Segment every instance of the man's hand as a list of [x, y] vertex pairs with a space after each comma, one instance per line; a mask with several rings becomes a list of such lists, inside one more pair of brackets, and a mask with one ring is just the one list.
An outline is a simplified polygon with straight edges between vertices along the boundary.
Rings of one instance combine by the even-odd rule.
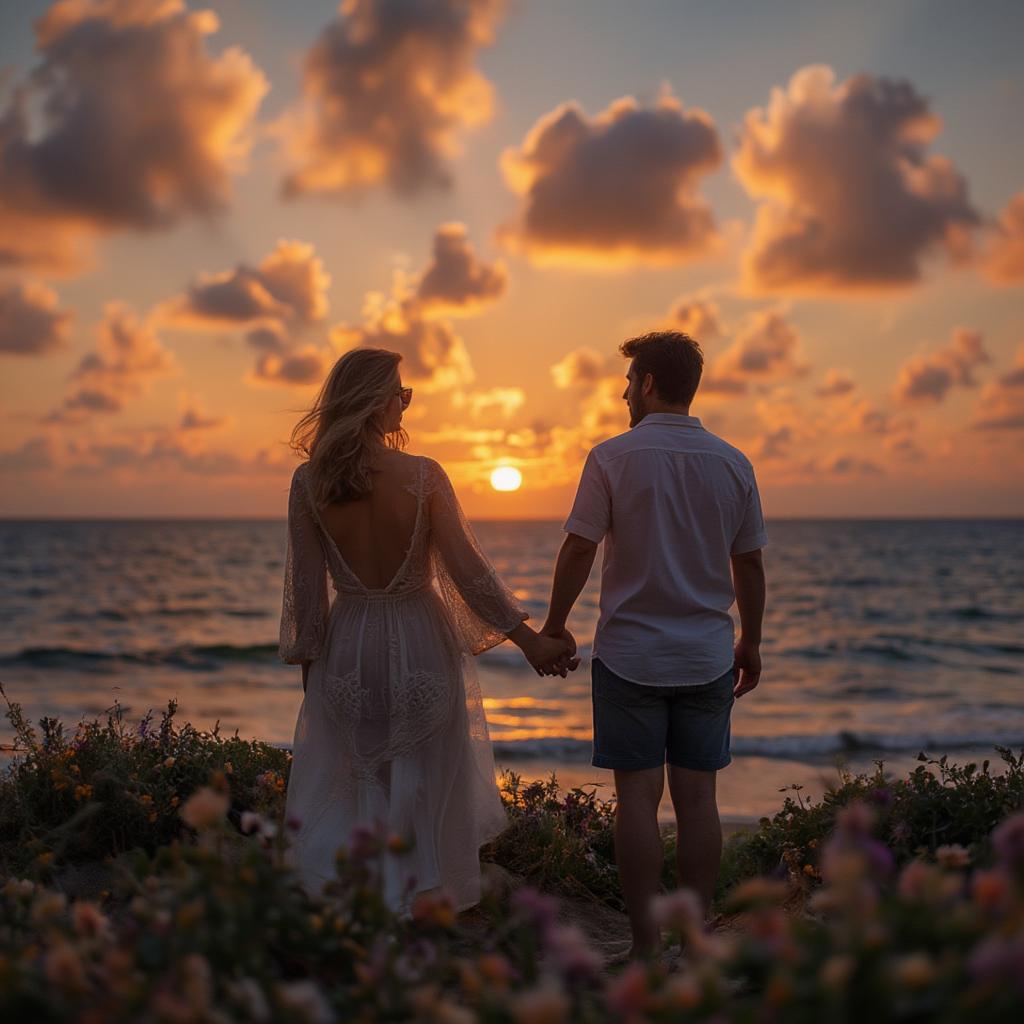
[[757, 687], [761, 672], [761, 659], [759, 649], [759, 645], [745, 640], [741, 636], [734, 649], [734, 696], [738, 698]]
[[562, 657], [556, 669], [558, 673], [564, 677], [568, 671], [577, 669], [580, 663], [580, 658], [576, 656], [577, 646], [574, 635], [564, 626], [558, 627], [546, 623], [539, 632], [541, 636], [545, 636], [564, 641], [567, 646], [566, 652]]
[[574, 640], [571, 647], [565, 639], [538, 634], [528, 646], [522, 648], [527, 659], [539, 675], [559, 675], [565, 678], [568, 668], [568, 664], [575, 647]]

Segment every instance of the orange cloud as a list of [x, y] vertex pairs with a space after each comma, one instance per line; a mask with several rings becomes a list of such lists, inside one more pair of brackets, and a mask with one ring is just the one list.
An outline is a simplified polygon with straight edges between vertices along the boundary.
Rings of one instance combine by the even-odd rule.
[[756, 291], [850, 291], [910, 285], [920, 279], [923, 257], [936, 250], [962, 256], [970, 232], [981, 218], [968, 199], [966, 182], [949, 160], [926, 152], [940, 130], [940, 121], [909, 82], [861, 74], [837, 85], [835, 73], [826, 66], [809, 66], [795, 73], [786, 89], [774, 89], [767, 109], [755, 108], [746, 115], [732, 167], [749, 195], [762, 200], [743, 267], [745, 285]]
[[468, 393], [457, 391], [450, 397], [454, 408], [467, 411], [473, 419], [485, 415], [499, 415], [507, 419], [522, 407], [526, 398], [525, 392], [519, 387], [496, 387], [488, 390]]
[[642, 108], [634, 98], [621, 98], [591, 120], [575, 103], [564, 104], [536, 122], [518, 149], [507, 149], [500, 161], [508, 186], [525, 199], [516, 220], [500, 229], [499, 238], [509, 247], [523, 250], [537, 262], [601, 267], [643, 264], [674, 264], [706, 255], [719, 241], [712, 210], [698, 192], [701, 179], [718, 167], [723, 157], [716, 127], [709, 115], [697, 109], [686, 111], [678, 99], [666, 93], [653, 108]]
[[730, 393], [743, 393], [751, 381], [776, 381], [805, 374], [810, 367], [802, 360], [799, 334], [780, 312], [775, 310], [761, 310], [750, 315], [735, 336], [733, 342], [710, 366], [706, 382], [702, 380], [701, 387], [709, 392]]
[[178, 367], [174, 356], [163, 346], [150, 326], [140, 322], [123, 303], [112, 302], [105, 306], [103, 319], [97, 327], [97, 348], [85, 356], [71, 375], [73, 390], [63, 401], [62, 405], [44, 418], [44, 422], [59, 423], [76, 423], [94, 413], [116, 413], [122, 409], [126, 401], [144, 394], [152, 378], [174, 372]]
[[362, 326], [338, 325], [332, 329], [331, 340], [339, 354], [359, 346], [378, 347], [402, 353], [403, 359], [400, 369], [403, 382], [420, 386], [427, 392], [462, 387], [472, 382], [474, 375], [469, 355], [462, 340], [446, 321], [425, 319], [416, 305], [395, 301], [379, 312], [373, 314]]
[[0, 354], [27, 355], [45, 355], [65, 349], [69, 344], [68, 337], [72, 316], [70, 312], [60, 310], [58, 297], [52, 290], [37, 282], [25, 281], [0, 287]]
[[991, 359], [985, 350], [982, 333], [958, 327], [954, 332], [949, 345], [928, 355], [920, 355], [913, 357], [900, 369], [895, 388], [895, 395], [899, 400], [910, 403], [919, 402], [940, 403], [954, 386], [970, 387], [976, 384], [972, 373], [978, 366], [989, 363]]
[[1024, 283], [1024, 190], [1012, 198], [999, 218], [985, 254], [983, 265], [984, 272], [989, 279], [998, 284], [1015, 284]]
[[428, 186], [445, 186], [449, 181], [447, 162], [454, 153], [459, 132], [488, 121], [492, 108], [492, 86], [473, 65], [479, 48], [491, 43], [504, 6], [503, 0], [436, 0], [430, 3], [395, 3], [384, 0], [345, 0], [306, 57], [302, 101], [277, 126], [293, 169], [284, 180], [284, 193], [289, 196], [317, 193], [346, 194], [383, 182], [397, 192], [408, 194]]
[[701, 343], [714, 338], [721, 337], [723, 333], [718, 305], [711, 301], [699, 298], [685, 298], [678, 301], [670, 313], [670, 320], [673, 327], [682, 331]]
[[613, 374], [611, 357], [603, 355], [592, 348], [584, 346], [570, 352], [561, 360], [549, 368], [556, 387], [563, 389], [578, 388], [583, 391], [592, 390], [605, 378]]
[[989, 431], [1024, 430], [1024, 344], [1018, 350], [1013, 367], [1000, 375], [985, 388], [981, 395], [970, 424], [974, 430]]
[[94, 237], [121, 229], [151, 230], [169, 227], [189, 214], [207, 217], [223, 208], [229, 199], [229, 176], [248, 151], [252, 121], [269, 84], [242, 49], [233, 46], [214, 59], [205, 52], [203, 38], [217, 30], [218, 20], [212, 11], [188, 12], [181, 0], [57, 0], [36, 23], [36, 48], [42, 59], [0, 114], [0, 264], [33, 265], [61, 273], [82, 267]]
[[240, 324], [267, 319], [312, 322], [325, 318], [328, 308], [326, 293], [332, 281], [311, 245], [295, 240], [280, 239], [272, 251], [255, 268], [240, 262], [234, 270], [199, 276], [188, 288], [185, 294], [165, 303], [157, 312], [161, 318], [176, 325], [204, 328], [225, 324]]
[[828, 371], [823, 383], [815, 391], [816, 396], [824, 398], [834, 398], [846, 396], [855, 390], [856, 384], [847, 372], [832, 368]]
[[430, 313], [443, 312], [449, 315], [468, 315], [495, 301], [503, 295], [507, 285], [507, 271], [502, 263], [486, 264], [479, 260], [468, 239], [466, 226], [458, 223], [440, 225], [435, 234], [431, 261], [416, 282], [415, 296], [421, 308]]
[[182, 413], [178, 428], [181, 432], [200, 432], [220, 429], [233, 423], [233, 418], [229, 416], [212, 416], [203, 412], [198, 398], [184, 391], [179, 394], [179, 401], [182, 409]]

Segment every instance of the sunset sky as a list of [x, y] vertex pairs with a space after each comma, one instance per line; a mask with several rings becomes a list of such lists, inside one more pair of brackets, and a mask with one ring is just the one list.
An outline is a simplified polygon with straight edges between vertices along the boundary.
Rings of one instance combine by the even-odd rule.
[[[1024, 237], [1024, 4], [1014, 0], [872, 3], [559, 0], [378, 0], [184, 3], [179, 0], [4, 0], [0, 15], [0, 516], [283, 516], [294, 457], [286, 440], [335, 359], [356, 344], [402, 351], [403, 381], [416, 389], [405, 420], [412, 450], [445, 464], [472, 518], [563, 518], [588, 449], [628, 427], [620, 341], [651, 328], [677, 326], [697, 337], [705, 352], [705, 378], [691, 412], [753, 460], [767, 516], [1024, 515]], [[519, 491], [494, 491], [490, 472], [507, 463], [523, 473]]]

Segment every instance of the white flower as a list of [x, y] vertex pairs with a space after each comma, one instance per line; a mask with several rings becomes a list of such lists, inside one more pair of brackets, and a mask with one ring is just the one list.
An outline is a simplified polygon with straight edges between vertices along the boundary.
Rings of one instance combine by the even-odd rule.
[[324, 996], [316, 984], [310, 981], [299, 981], [288, 983], [280, 983], [275, 987], [279, 1001], [287, 1008], [302, 1014], [310, 1024], [334, 1024], [335, 1016]]

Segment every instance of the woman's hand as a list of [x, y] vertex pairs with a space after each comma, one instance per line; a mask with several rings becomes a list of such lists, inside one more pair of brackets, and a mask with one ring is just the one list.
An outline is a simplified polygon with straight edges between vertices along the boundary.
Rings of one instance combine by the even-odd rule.
[[571, 661], [576, 647], [574, 641], [561, 637], [555, 638], [538, 634], [523, 621], [508, 636], [519, 647], [538, 675], [560, 675], [565, 677], [569, 668], [577, 667]]

